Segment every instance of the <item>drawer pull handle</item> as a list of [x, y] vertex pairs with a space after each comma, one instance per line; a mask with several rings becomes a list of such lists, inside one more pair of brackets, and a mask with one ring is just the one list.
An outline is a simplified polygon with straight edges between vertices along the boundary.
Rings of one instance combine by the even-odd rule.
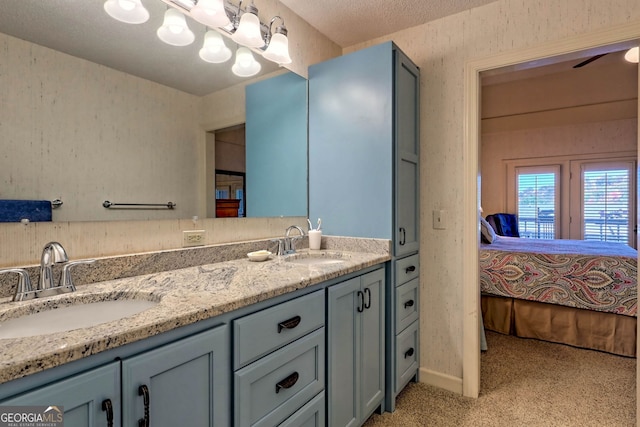
[[113, 408], [112, 403], [110, 399], [107, 399], [102, 402], [102, 410], [106, 412], [107, 423], [107, 427], [113, 427]]
[[298, 380], [299, 376], [298, 372], [295, 372], [290, 375], [276, 384], [276, 394], [277, 392], [278, 394], [281, 389], [288, 389], [294, 386]]
[[358, 290], [357, 292], [357, 296], [359, 299], [359, 303], [357, 308], [357, 312], [361, 314], [364, 310], [364, 294], [362, 291]]
[[406, 241], [406, 231], [404, 227], [400, 227], [399, 231], [402, 233], [402, 237], [399, 242], [400, 247], [401, 246], [405, 245]]
[[414, 348], [409, 348], [404, 354], [404, 358], [412, 357], [414, 354]]
[[[366, 288], [365, 287], [364, 292], [367, 296], [367, 301], [368, 302], [364, 303], [364, 309], [369, 309], [371, 306], [371, 292], [370, 288]], [[364, 301], [364, 295], [363, 297], [363, 303]]]
[[146, 385], [140, 385], [138, 391], [138, 395], [143, 396], [144, 408], [144, 418], [138, 420], [138, 427], [149, 427], [149, 403], [150, 399], [149, 390]]
[[414, 304], [414, 300], [409, 300], [404, 303], [404, 307], [405, 309], [409, 307], [412, 307]]
[[282, 322], [278, 323], [278, 334], [279, 332], [280, 334], [283, 329], [292, 329], [298, 326], [301, 321], [301, 317], [300, 316], [296, 316]]
[[407, 273], [414, 272], [416, 269], [417, 268], [413, 265], [406, 267], [405, 272]]

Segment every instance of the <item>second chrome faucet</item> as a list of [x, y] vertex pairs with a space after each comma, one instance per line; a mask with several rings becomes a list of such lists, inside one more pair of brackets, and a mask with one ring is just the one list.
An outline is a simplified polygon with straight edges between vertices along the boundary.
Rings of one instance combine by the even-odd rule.
[[[34, 290], [28, 274], [26, 270], [19, 268], [13, 268], [0, 270], [0, 273], [16, 273], [20, 276], [17, 288], [12, 301], [21, 301], [39, 297], [46, 297], [76, 290], [71, 275], [70, 268], [79, 264], [90, 264], [96, 261], [92, 259], [69, 262], [67, 254], [65, 250], [61, 244], [57, 242], [49, 242], [44, 247], [41, 256], [39, 271], [39, 278]], [[53, 268], [55, 264], [63, 264], [62, 270], [58, 284], [56, 286]]]

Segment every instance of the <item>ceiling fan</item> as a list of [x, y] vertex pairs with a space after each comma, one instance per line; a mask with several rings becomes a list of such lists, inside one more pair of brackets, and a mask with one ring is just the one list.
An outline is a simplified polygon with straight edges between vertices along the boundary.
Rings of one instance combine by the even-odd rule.
[[595, 55], [577, 64], [573, 65], [572, 69], [573, 68], [580, 68], [606, 55], [607, 55], [607, 53], [603, 53], [601, 54]]

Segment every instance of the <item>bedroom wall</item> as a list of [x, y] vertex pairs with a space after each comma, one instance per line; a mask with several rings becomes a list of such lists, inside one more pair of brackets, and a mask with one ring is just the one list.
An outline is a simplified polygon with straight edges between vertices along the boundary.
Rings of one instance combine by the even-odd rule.
[[578, 61], [571, 61], [528, 71], [491, 76], [483, 79], [482, 98], [482, 124], [481, 153], [482, 195], [481, 204], [485, 214], [510, 211], [507, 202], [507, 189], [506, 160], [512, 160], [566, 156], [562, 160], [565, 164], [570, 160], [593, 154], [601, 158], [609, 158], [624, 153], [636, 153], [638, 98], [637, 65], [626, 62], [621, 51], [604, 57], [582, 68], [573, 69], [572, 65]]
[[[508, 51], [533, 47], [625, 23], [640, 22], [640, 3], [635, 0], [606, 1], [602, 0], [500, 0], [493, 3], [347, 48], [348, 52], [392, 39], [421, 69], [421, 333], [420, 380], [461, 393], [463, 373], [463, 320], [468, 314], [463, 311], [465, 268], [476, 268], [463, 261], [465, 239], [477, 239], [476, 235], [463, 236], [461, 232], [466, 212], [461, 211], [467, 192], [475, 193], [475, 188], [465, 188], [463, 178], [465, 117], [464, 69], [466, 63]], [[432, 210], [447, 209], [449, 226], [445, 231], [432, 229]]]

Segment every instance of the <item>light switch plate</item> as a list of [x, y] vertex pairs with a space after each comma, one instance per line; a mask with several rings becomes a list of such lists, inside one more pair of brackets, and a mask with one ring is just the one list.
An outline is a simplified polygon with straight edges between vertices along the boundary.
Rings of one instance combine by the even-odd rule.
[[436, 229], [446, 229], [447, 227], [447, 211], [445, 210], [434, 210], [433, 213], [433, 228]]

